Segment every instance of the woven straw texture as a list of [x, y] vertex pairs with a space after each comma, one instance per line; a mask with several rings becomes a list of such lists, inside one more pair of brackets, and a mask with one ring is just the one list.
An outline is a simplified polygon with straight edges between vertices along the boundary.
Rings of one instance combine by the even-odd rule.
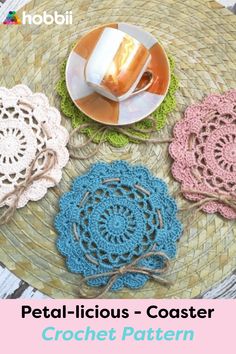
[[[97, 25], [104, 23], [122, 21], [142, 26], [160, 39], [168, 52], [172, 53], [176, 63], [176, 73], [181, 83], [176, 95], [177, 103], [176, 111], [169, 116], [169, 125], [162, 130], [158, 137], [170, 136], [174, 123], [179, 120], [188, 105], [202, 99], [204, 95], [214, 92], [221, 92], [235, 87], [235, 62], [236, 17], [227, 10], [214, 6], [214, 2], [199, 0], [184, 1], [180, 0], [152, 0], [148, 1], [138, 0], [129, 1], [125, 0], [94, 0], [72, 1], [54, 0], [48, 1], [36, 0], [26, 5], [25, 10], [31, 13], [41, 13], [45, 10], [63, 12], [73, 9], [73, 26], [1, 26], [1, 49], [0, 56], [2, 64], [0, 70], [1, 85], [11, 87], [22, 82], [27, 85], [34, 91], [44, 92], [49, 98], [50, 104], [59, 107], [59, 99], [55, 92], [55, 87], [60, 75], [60, 64], [67, 55], [69, 44], [76, 40], [79, 34], [83, 34]], [[77, 287], [79, 276], [70, 273], [66, 270], [64, 259], [56, 252], [55, 241], [57, 236], [53, 227], [53, 221], [58, 209], [58, 197], [69, 189], [71, 181], [76, 176], [85, 172], [91, 163], [97, 160], [109, 161], [123, 159], [133, 163], [144, 164], [157, 176], [163, 179], [167, 183], [172, 194], [179, 189], [179, 185], [170, 174], [171, 161], [165, 145], [130, 144], [121, 149], [113, 148], [105, 143], [96, 157], [80, 162], [70, 161], [66, 168], [60, 185], [52, 190], [38, 203], [31, 202], [23, 209], [18, 211], [10, 224], [0, 228], [0, 260], [12, 271], [31, 285], [48, 295], [57, 298], [77, 298]], [[235, 222], [226, 220], [218, 215], [207, 215], [201, 212], [187, 212], [179, 216], [185, 227], [185, 231], [178, 245], [177, 259], [173, 262], [168, 277], [175, 284], [166, 288], [149, 281], [142, 290], [137, 291], [123, 290], [118, 293], [109, 293], [109, 297], [138, 298], [186, 298], [197, 297], [221, 281], [236, 268], [236, 233]], [[71, 130], [69, 119], [63, 119], [63, 124]], [[186, 201], [178, 197], [179, 206], [186, 205]], [[93, 144], [85, 149], [85, 153], [92, 152]]]

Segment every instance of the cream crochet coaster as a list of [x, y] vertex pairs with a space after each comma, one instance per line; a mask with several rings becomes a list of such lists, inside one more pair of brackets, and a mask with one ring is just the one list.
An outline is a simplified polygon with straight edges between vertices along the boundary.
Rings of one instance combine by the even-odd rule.
[[[60, 125], [61, 119], [60, 114], [56, 108], [50, 106], [47, 97], [41, 93], [32, 93], [30, 89], [24, 85], [18, 85], [10, 89], [0, 87], [0, 202], [0, 206], [6, 205], [11, 206], [14, 201], [14, 190], [19, 190], [19, 186], [23, 187], [17, 202], [17, 208], [25, 206], [29, 200], [40, 200], [46, 193], [48, 188], [53, 186], [60, 181], [62, 174], [62, 169], [67, 163], [69, 159], [69, 155], [66, 145], [68, 142], [69, 135], [66, 129]], [[48, 162], [48, 150], [55, 152], [56, 162], [47, 173], [46, 177], [40, 178], [45, 167]], [[26, 187], [24, 185], [31, 170], [33, 165], [33, 175], [38, 177]], [[3, 198], [10, 193], [9, 199]]]

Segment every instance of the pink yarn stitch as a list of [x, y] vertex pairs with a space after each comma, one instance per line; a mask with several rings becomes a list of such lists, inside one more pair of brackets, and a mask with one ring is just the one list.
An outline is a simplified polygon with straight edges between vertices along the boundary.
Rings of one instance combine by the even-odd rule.
[[[181, 183], [181, 190], [196, 190], [202, 192], [213, 193], [217, 193], [236, 198], [236, 90], [231, 90], [222, 95], [218, 94], [212, 94], [205, 98], [201, 103], [192, 105], [187, 108], [183, 119], [174, 126], [174, 139], [169, 148], [170, 154], [174, 160], [172, 167], [172, 173], [175, 179]], [[210, 201], [200, 208], [208, 213], [220, 212], [225, 218], [232, 219], [236, 219], [236, 211], [221, 202], [215, 201]], [[206, 197], [199, 194], [184, 193], [185, 198], [195, 201], [198, 201]]]

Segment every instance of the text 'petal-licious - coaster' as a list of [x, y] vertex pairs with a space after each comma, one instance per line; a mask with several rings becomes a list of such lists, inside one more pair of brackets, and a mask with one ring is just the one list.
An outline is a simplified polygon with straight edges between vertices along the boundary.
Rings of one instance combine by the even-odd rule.
[[[41, 93], [32, 93], [30, 89], [24, 85], [18, 85], [10, 89], [0, 87], [0, 202], [0, 206], [16, 204], [15, 208], [24, 207], [29, 200], [39, 200], [44, 196], [48, 188], [53, 186], [60, 181], [62, 174], [62, 168], [68, 163], [69, 155], [66, 145], [69, 137], [67, 130], [60, 125], [61, 118], [58, 110], [50, 106], [47, 97]], [[54, 156], [54, 162], [49, 161]]]
[[203, 210], [209, 213], [213, 213], [218, 212], [228, 219], [236, 219], [236, 90], [231, 90], [222, 95], [216, 94], [210, 95], [200, 103], [188, 107], [183, 120], [177, 123], [174, 129], [174, 140], [171, 144], [169, 149], [170, 153], [174, 160], [172, 171], [173, 175], [181, 184], [181, 189], [185, 197], [190, 200], [197, 201], [197, 205]]
[[112, 290], [119, 290], [125, 287], [136, 289], [142, 287], [149, 278], [160, 280], [157, 276], [166, 270], [166, 261], [176, 256], [176, 242], [180, 237], [182, 229], [180, 222], [176, 219], [177, 207], [175, 201], [169, 196], [166, 185], [162, 180], [156, 178], [145, 168], [141, 166], [132, 166], [122, 160], [110, 164], [102, 163], [95, 163], [88, 172], [75, 180], [71, 191], [63, 196], [60, 201], [60, 212], [55, 219], [55, 225], [59, 235], [57, 243], [58, 248], [61, 254], [66, 256], [68, 269], [72, 272], [79, 273], [85, 277], [85, 281], [91, 286], [108, 286]]

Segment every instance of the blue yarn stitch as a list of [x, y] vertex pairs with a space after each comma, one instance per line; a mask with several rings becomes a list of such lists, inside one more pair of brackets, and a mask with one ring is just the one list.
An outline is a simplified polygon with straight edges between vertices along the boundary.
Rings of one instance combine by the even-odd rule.
[[[55, 226], [59, 234], [57, 245], [59, 252], [66, 257], [68, 269], [72, 272], [81, 274], [86, 277], [90, 275], [104, 273], [121, 267], [129, 263], [137, 257], [152, 250], [164, 252], [170, 258], [174, 258], [176, 254], [176, 242], [182, 233], [182, 226], [176, 218], [177, 208], [175, 201], [169, 196], [165, 182], [151, 175], [146, 167], [138, 166], [132, 166], [123, 161], [117, 161], [110, 164], [104, 163], [95, 163], [86, 174], [75, 179], [71, 192], [65, 194], [60, 200], [60, 212], [55, 219]], [[147, 275], [132, 273], [127, 273], [120, 276], [112, 286], [112, 290], [119, 290], [125, 287], [136, 289], [142, 287], [148, 279]], [[163, 258], [156, 256], [140, 261], [140, 265], [154, 269], [163, 265]], [[88, 281], [89, 286], [100, 286], [108, 284], [109, 278], [102, 276], [96, 279]], [[159, 210], [162, 221], [158, 215], [157, 210]]]

